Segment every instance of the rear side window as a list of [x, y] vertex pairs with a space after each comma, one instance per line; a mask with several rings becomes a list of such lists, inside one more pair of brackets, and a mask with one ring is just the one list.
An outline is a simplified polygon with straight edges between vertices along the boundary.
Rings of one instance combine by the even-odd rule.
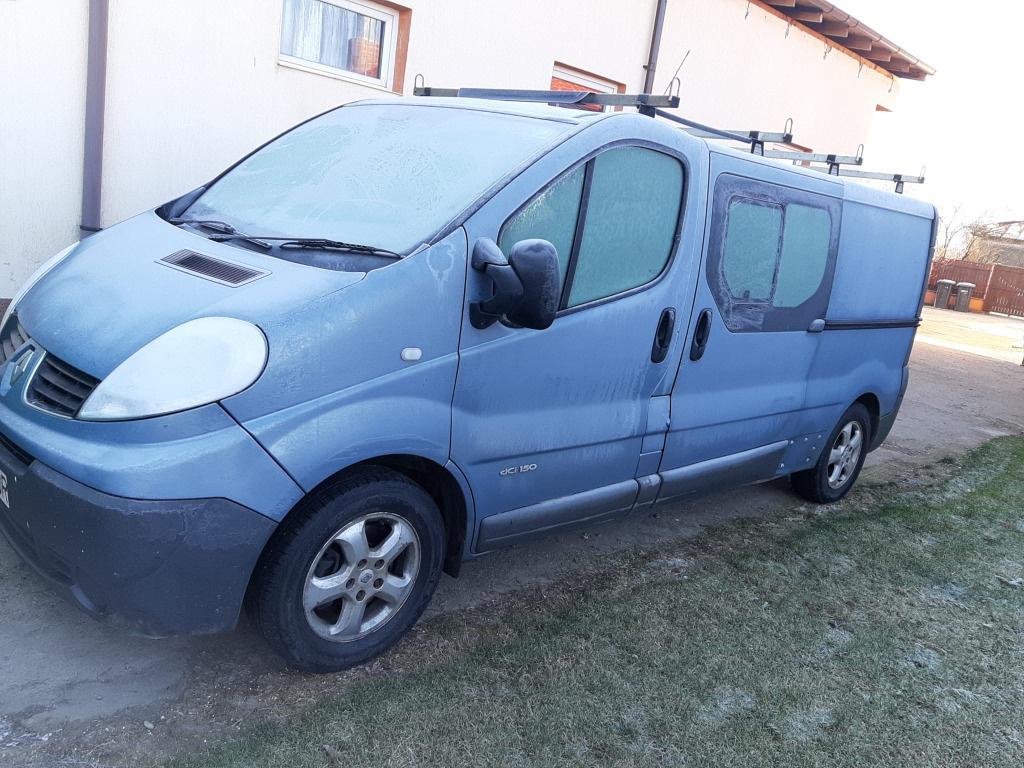
[[507, 256], [514, 244], [522, 239], [542, 238], [554, 243], [559, 256], [563, 287], [560, 308], [571, 308], [618, 295], [654, 281], [665, 268], [675, 244], [682, 204], [684, 169], [680, 161], [666, 154], [641, 147], [617, 147], [604, 152], [556, 180], [504, 224], [498, 243]]
[[779, 255], [784, 209], [780, 206], [742, 199], [731, 202], [723, 263], [723, 271], [730, 295], [734, 300], [755, 301], [771, 300]]
[[833, 198], [724, 174], [716, 183], [707, 268], [707, 278], [726, 325], [731, 331], [786, 330], [806, 330], [812, 321], [824, 317], [830, 292], [838, 243], [839, 202]]
[[832, 222], [828, 210], [793, 203], [785, 207], [785, 226], [773, 304], [777, 307], [797, 307], [814, 295], [823, 279], [828, 262]]

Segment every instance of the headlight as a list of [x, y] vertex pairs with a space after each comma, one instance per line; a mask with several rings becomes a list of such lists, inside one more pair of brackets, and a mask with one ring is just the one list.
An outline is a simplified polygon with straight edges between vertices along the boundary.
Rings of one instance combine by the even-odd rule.
[[77, 241], [60, 252], [51, 258], [40, 267], [33, 274], [21, 287], [15, 295], [0, 321], [0, 329], [4, 328], [10, 316], [13, 312], [16, 306], [29, 290], [51, 270], [67, 257], [78, 246], [80, 241]]
[[267, 361], [267, 342], [261, 330], [246, 321], [222, 317], [206, 317], [187, 322], [161, 335], [131, 355], [97, 386], [79, 411], [78, 418], [86, 420], [126, 420], [167, 414], [209, 404], [238, 393], [250, 386], [261, 374]]

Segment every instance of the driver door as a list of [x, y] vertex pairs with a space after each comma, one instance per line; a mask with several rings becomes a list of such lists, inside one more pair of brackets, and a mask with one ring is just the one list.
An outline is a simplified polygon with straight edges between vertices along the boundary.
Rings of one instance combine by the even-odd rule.
[[[538, 331], [497, 323], [480, 331], [464, 320], [460, 344], [460, 362], [453, 406], [452, 457], [468, 478], [474, 495], [479, 535], [475, 550], [488, 550], [532, 535], [606, 518], [635, 505], [639, 487], [636, 476], [656, 473], [666, 430], [670, 389], [679, 361], [683, 333], [676, 333], [676, 325], [690, 317], [690, 260], [675, 253], [683, 210], [684, 164], [672, 153], [645, 147], [619, 146], [597, 152], [559, 173], [535, 167], [505, 188], [465, 224], [470, 250], [479, 238], [493, 238], [507, 255], [516, 241], [539, 237], [554, 243], [559, 255], [562, 289], [559, 313], [550, 329]], [[492, 287], [489, 278], [469, 267], [466, 304], [490, 297]]]

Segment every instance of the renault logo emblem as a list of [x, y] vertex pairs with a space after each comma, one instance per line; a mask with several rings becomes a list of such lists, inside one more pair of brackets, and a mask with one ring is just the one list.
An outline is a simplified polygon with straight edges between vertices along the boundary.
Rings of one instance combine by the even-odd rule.
[[28, 368], [32, 358], [31, 351], [21, 356], [21, 357], [16, 363], [14, 368], [12, 371], [10, 380], [12, 385], [18, 381]]

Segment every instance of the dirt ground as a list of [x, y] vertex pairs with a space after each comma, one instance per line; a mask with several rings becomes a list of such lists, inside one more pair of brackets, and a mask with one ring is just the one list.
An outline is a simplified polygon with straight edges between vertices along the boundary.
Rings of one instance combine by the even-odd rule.
[[[336, 684], [329, 676], [307, 677], [284, 668], [246, 624], [228, 635], [154, 640], [130, 637], [93, 621], [49, 592], [5, 544], [0, 541], [0, 601], [5, 619], [0, 625], [0, 765], [120, 765], [128, 760], [108, 757], [133, 750], [172, 751], [184, 742], [216, 741], [275, 711], [300, 707]], [[915, 481], [914, 469], [1001, 435], [1024, 433], [1024, 351], [1011, 346], [1024, 338], [1024, 321], [926, 308], [911, 361], [911, 383], [903, 408], [886, 445], [869, 456], [862, 482]], [[655, 513], [510, 549], [466, 565], [459, 580], [444, 578], [427, 616], [446, 614], [499, 600], [502, 595], [581, 575], [596, 554], [692, 536], [706, 525], [765, 511], [803, 506], [783, 480], [661, 508]], [[388, 657], [374, 664], [387, 668]]]

